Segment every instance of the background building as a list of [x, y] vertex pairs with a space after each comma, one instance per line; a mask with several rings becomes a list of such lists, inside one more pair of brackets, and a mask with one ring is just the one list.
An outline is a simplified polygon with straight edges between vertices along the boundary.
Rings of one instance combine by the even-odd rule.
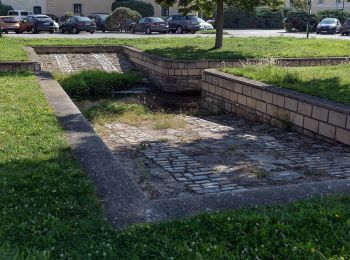
[[[86, 15], [86, 16], [92, 13], [110, 13], [111, 11], [112, 4], [115, 0], [2, 0], [3, 4], [12, 6], [14, 9], [25, 10], [30, 11], [37, 14], [53, 14], [57, 16], [63, 16], [67, 12], [77, 13]], [[154, 16], [165, 17], [175, 14], [179, 14], [178, 13], [177, 7], [163, 8], [154, 1], [156, 0], [145, 0], [143, 1], [153, 5], [154, 9]]]
[[[343, 0], [312, 0], [312, 12], [315, 13], [322, 10], [339, 10], [343, 9]], [[344, 3], [344, 11], [349, 12], [350, 12], [350, 3], [345, 0]], [[294, 0], [286, 0], [286, 6], [289, 7], [292, 5], [293, 1]]]
[[[9, 5], [12, 6], [13, 9], [18, 10], [26, 10], [32, 12], [36, 14], [43, 14], [47, 13], [47, 0], [4, 0], [0, 1], [5, 5]], [[59, 1], [61, 0], [57, 0]]]

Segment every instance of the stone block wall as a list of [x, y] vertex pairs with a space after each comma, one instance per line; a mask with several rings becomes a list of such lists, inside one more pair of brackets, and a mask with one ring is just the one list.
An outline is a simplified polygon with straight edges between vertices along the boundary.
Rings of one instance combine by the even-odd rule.
[[252, 63], [265, 63], [267, 62], [283, 66], [309, 66], [332, 65], [340, 64], [346, 62], [350, 62], [350, 57], [306, 58], [289, 58], [267, 59], [256, 59], [244, 60], [240, 59], [220, 60], [178, 60], [162, 57], [158, 55], [148, 53], [129, 46], [96, 45], [98, 46], [38, 46], [34, 47], [36, 54], [43, 54], [78, 53], [97, 53], [102, 52], [113, 53], [123, 53], [133, 63], [135, 67], [143, 72], [151, 81], [155, 85], [165, 92], [180, 93], [191, 93], [195, 92], [200, 93], [202, 89], [201, 84], [202, 75], [205, 69], [211, 68], [228, 67], [237, 67], [247, 62]]
[[41, 69], [41, 64], [37, 62], [26, 62], [20, 61], [22, 62], [0, 62], [0, 72], [17, 72], [30, 71], [34, 72], [42, 70]]
[[289, 90], [275, 87], [267, 84], [217, 71], [218, 70], [209, 69], [204, 72], [202, 80], [202, 100], [203, 108], [212, 112], [222, 112], [235, 114], [253, 121], [257, 121], [270, 124], [274, 126], [285, 128], [289, 128], [303, 134], [335, 140], [345, 144], [350, 145], [350, 106], [339, 104], [307, 95]]

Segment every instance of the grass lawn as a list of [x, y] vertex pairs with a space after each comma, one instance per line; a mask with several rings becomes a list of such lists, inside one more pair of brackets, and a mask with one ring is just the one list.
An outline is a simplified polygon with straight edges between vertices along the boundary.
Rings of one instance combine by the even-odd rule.
[[176, 59], [185, 59], [189, 60], [196, 59], [219, 59], [242, 58], [259, 58], [282, 57], [313, 57], [350, 56], [350, 41], [346, 40], [322, 39], [302, 39], [282, 37], [268, 38], [224, 38], [224, 48], [217, 50], [212, 49], [215, 39], [212, 37], [199, 37], [194, 38], [153, 38], [131, 39], [30, 39], [0, 38], [0, 46], [5, 52], [0, 52], [0, 60], [26, 60], [27, 56], [22, 49], [23, 46], [50, 45], [124, 45], [133, 46], [145, 51]]
[[60, 84], [63, 88], [70, 96], [77, 97], [85, 95], [94, 95], [109, 94], [113, 92], [121, 89], [125, 89], [136, 86], [142, 83], [142, 76], [137, 73], [132, 71], [124, 73], [116, 73], [118, 72], [109, 73], [104, 71], [92, 70], [87, 70], [70, 74], [58, 73], [54, 75], [55, 78]]
[[221, 69], [225, 72], [239, 76], [245, 77], [277, 86], [290, 89], [311, 95], [341, 103], [350, 105], [350, 78], [349, 74], [350, 68], [350, 64], [341, 64], [343, 65], [331, 66], [303, 67], [280, 67], [271, 65], [251, 66], [246, 66], [242, 68], [227, 68]]
[[151, 225], [138, 225], [116, 232], [104, 219], [92, 185], [73, 159], [62, 130], [46, 101], [33, 75], [28, 73], [20, 74], [0, 74], [0, 222], [0, 255], [2, 259], [69, 259], [101, 259], [146, 259], [150, 258], [173, 259], [203, 259], [264, 258], [287, 259], [292, 257], [298, 259], [350, 258], [350, 196], [338, 196], [289, 204], [284, 206], [261, 207], [221, 213], [206, 214], [185, 220], [167, 222]]
[[137, 104], [127, 104], [115, 102], [113, 103], [104, 103], [93, 107], [84, 112], [84, 115], [94, 124], [97, 129], [107, 123], [120, 122], [126, 124], [137, 126], [142, 126], [149, 125], [152, 129], [157, 130], [167, 129], [186, 128], [186, 122], [175, 115], [175, 114], [159, 112], [154, 112], [148, 109], [146, 106]]

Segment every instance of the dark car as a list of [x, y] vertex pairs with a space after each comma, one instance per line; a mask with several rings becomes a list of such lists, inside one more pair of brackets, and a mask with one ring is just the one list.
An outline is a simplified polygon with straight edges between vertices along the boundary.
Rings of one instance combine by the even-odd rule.
[[59, 19], [56, 15], [52, 14], [44, 14], [49, 17], [53, 20], [58, 23], [59, 21]]
[[73, 16], [67, 20], [62, 24], [61, 23], [60, 29], [59, 29], [61, 33], [69, 32], [77, 34], [81, 31], [91, 32], [89, 33], [93, 34], [96, 30], [96, 23], [87, 17], [81, 16]]
[[18, 17], [6, 16], [0, 16], [0, 26], [3, 32], [7, 34], [7, 33], [12, 31], [13, 32], [18, 33], [16, 34], [20, 33], [20, 21]]
[[344, 34], [349, 35], [350, 33], [350, 19], [347, 19], [341, 27], [340, 30], [341, 35], [346, 35]]
[[169, 31], [169, 27], [168, 23], [163, 20], [162, 18], [156, 17], [146, 17], [130, 25], [129, 30], [131, 33], [140, 32], [145, 32], [146, 34], [150, 34], [153, 32], [163, 33], [167, 33]]
[[339, 20], [335, 18], [325, 18], [317, 25], [316, 32], [317, 34], [322, 33], [331, 33], [336, 34], [334, 33], [339, 33], [340, 31], [341, 24]]
[[88, 17], [92, 20], [95, 21], [96, 25], [96, 29], [97, 31], [101, 31], [103, 32], [107, 31], [106, 25], [105, 23], [108, 16], [108, 14], [92, 14]]
[[54, 25], [54, 21], [49, 17], [45, 15], [28, 15], [27, 17], [22, 20], [20, 27], [21, 32], [30, 31], [33, 33], [38, 33], [42, 31], [47, 31], [51, 33], [53, 33], [55, 29]]
[[174, 16], [169, 16], [166, 20], [169, 24], [169, 31], [175, 33], [180, 33], [189, 32], [194, 33], [199, 30], [200, 30], [200, 23], [197, 16], [193, 15], [189, 15], [185, 16], [181, 15], [172, 15]]

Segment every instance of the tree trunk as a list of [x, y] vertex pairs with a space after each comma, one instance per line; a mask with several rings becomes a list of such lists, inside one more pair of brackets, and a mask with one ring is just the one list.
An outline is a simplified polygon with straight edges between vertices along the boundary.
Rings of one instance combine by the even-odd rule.
[[223, 15], [224, 11], [223, 0], [217, 0], [217, 6], [216, 21], [216, 36], [215, 45], [215, 49], [219, 49], [222, 48], [223, 40], [223, 25], [224, 19]]

